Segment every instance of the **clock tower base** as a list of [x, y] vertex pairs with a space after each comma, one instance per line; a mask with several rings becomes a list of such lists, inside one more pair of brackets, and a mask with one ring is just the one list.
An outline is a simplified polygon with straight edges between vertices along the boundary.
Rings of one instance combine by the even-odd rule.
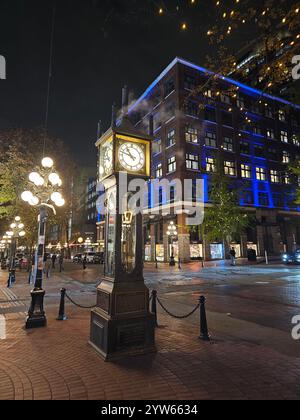
[[155, 341], [155, 318], [149, 309], [149, 291], [143, 281], [135, 282], [123, 282], [117, 283], [113, 282], [109, 279], [105, 278], [97, 290], [97, 307], [91, 312], [91, 328], [90, 343], [105, 361], [113, 361], [124, 357], [142, 355], [156, 352]]

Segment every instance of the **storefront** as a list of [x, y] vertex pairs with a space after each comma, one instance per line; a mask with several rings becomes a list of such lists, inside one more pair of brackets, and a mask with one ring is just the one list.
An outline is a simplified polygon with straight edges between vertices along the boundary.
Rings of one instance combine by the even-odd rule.
[[190, 245], [190, 255], [192, 260], [199, 260], [203, 258], [203, 245], [198, 243], [194, 243]]
[[211, 244], [210, 247], [211, 259], [214, 260], [220, 260], [224, 259], [224, 248], [223, 244], [217, 243], [215, 244]]

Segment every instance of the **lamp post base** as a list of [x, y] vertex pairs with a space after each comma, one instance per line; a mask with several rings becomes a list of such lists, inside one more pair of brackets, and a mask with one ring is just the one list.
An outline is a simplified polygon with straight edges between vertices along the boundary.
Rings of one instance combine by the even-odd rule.
[[31, 306], [29, 310], [28, 316], [25, 327], [26, 329], [30, 329], [46, 327], [47, 323], [46, 314], [45, 316], [44, 307], [44, 303], [45, 291], [41, 289], [42, 290], [33, 290], [31, 293]]

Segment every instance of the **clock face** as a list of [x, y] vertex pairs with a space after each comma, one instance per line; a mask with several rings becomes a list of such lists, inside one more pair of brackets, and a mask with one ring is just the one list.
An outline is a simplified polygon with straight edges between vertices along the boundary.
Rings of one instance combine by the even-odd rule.
[[104, 177], [110, 174], [111, 174], [113, 167], [113, 146], [111, 142], [109, 141], [110, 142], [106, 142], [102, 147], [101, 145], [100, 154], [100, 165], [99, 167], [100, 177]]
[[127, 142], [121, 145], [119, 149], [119, 159], [120, 163], [123, 167], [125, 169], [131, 172], [137, 172], [141, 171], [144, 167], [145, 163], [145, 153], [143, 147], [138, 144]]

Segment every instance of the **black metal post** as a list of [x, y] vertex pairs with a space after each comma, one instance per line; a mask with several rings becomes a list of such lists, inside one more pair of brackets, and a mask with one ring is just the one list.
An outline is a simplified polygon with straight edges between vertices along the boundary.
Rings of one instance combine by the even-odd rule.
[[173, 236], [171, 236], [171, 253], [170, 262], [170, 266], [174, 267], [176, 266], [174, 254], [173, 238]]
[[15, 276], [16, 269], [15, 268], [15, 260], [16, 244], [16, 240], [13, 236], [11, 247], [10, 263], [9, 270], [9, 274], [8, 278], [7, 287], [10, 288], [15, 281], [16, 277]]
[[45, 238], [46, 226], [47, 213], [45, 207], [40, 207], [39, 229], [38, 238], [38, 245], [36, 253], [35, 261], [34, 274], [35, 281], [34, 282], [34, 288], [31, 292], [31, 305], [28, 313], [28, 317], [26, 323], [26, 329], [45, 327], [47, 324], [47, 320], [45, 315], [44, 306], [44, 302], [45, 292], [42, 288], [43, 279], [44, 257]]
[[66, 321], [67, 319], [67, 317], [65, 313], [65, 304], [66, 290], [67, 289], [63, 288], [61, 290], [61, 296], [60, 303], [59, 312], [57, 320], [60, 321]]
[[155, 290], [153, 290], [152, 293], [151, 311], [155, 316], [155, 326], [158, 327], [157, 310], [157, 291]]
[[203, 296], [201, 296], [200, 299], [200, 339], [204, 341], [210, 341], [210, 337], [209, 335], [207, 322], [206, 309], [205, 305], [206, 303], [206, 298]]
[[182, 268], [181, 263], [181, 259], [179, 258], [178, 263], [178, 267], [180, 271]]

